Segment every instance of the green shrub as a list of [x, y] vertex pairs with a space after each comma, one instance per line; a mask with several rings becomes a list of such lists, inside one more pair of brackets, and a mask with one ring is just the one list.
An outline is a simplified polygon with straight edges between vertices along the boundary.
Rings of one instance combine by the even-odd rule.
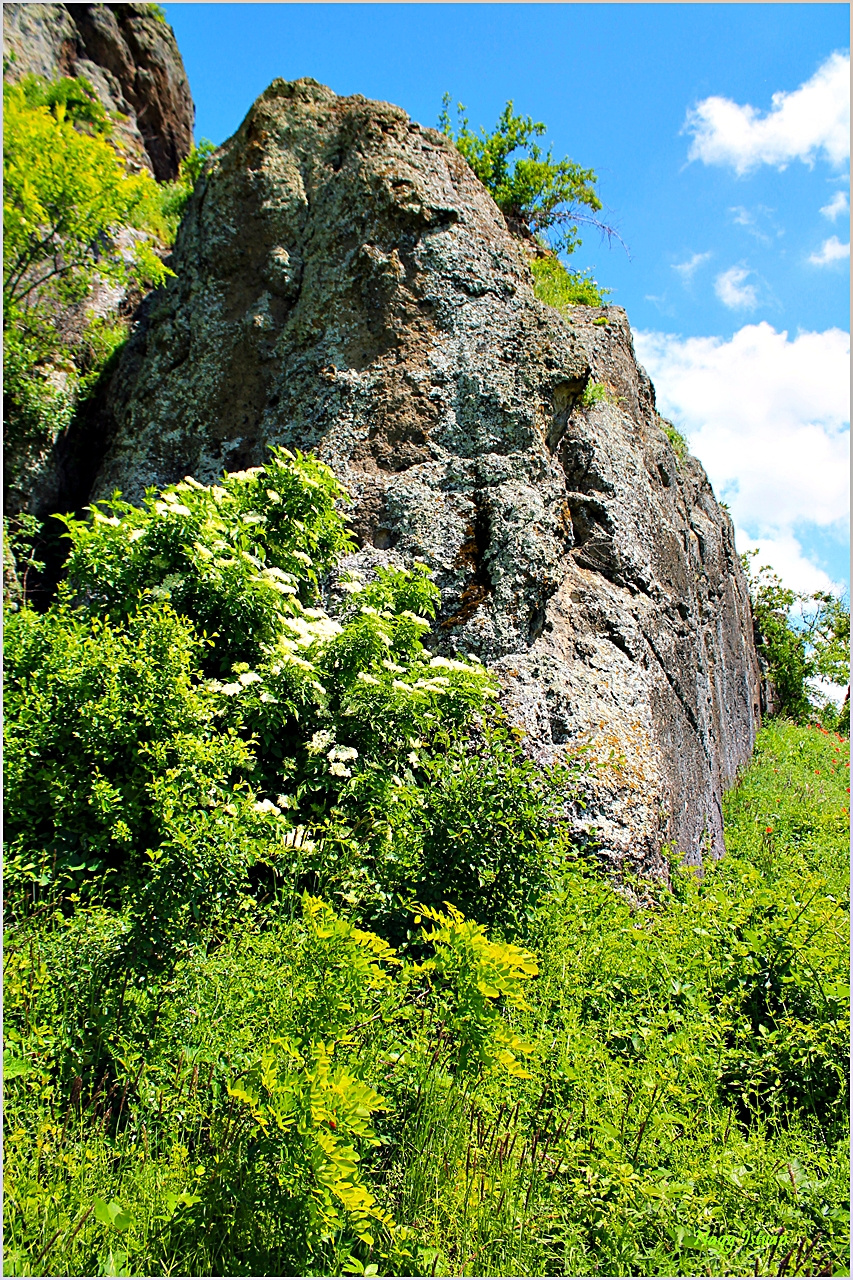
[[[554, 161], [550, 147], [546, 154], [533, 140], [546, 132], [545, 124], [514, 114], [512, 101], [508, 102], [492, 134], [481, 131], [479, 136], [470, 131], [462, 103], [457, 106], [458, 124], [454, 132], [449, 113], [450, 95], [445, 93], [439, 127], [454, 143], [504, 214], [511, 229], [534, 235], [552, 234], [555, 249], [569, 254], [579, 246], [578, 223], [591, 224], [610, 235], [614, 232], [594, 215], [603, 207], [595, 189], [596, 175], [592, 170], [583, 169], [567, 157]], [[510, 159], [517, 151], [523, 154], [510, 165]]]
[[[58, 321], [68, 307], [84, 303], [96, 280], [123, 288], [157, 286], [171, 274], [155, 250], [167, 235], [158, 187], [147, 170], [131, 175], [111, 141], [112, 123], [91, 84], [83, 78], [51, 81], [28, 75], [19, 84], [4, 83], [4, 243], [3, 298], [5, 422], [7, 442], [24, 454], [47, 447], [70, 423], [78, 401], [90, 391], [111, 352], [125, 336], [126, 324], [87, 318], [81, 334], [70, 336]], [[137, 232], [129, 250], [118, 245], [119, 233], [129, 228]]]
[[[10, 839], [10, 878], [20, 907], [109, 874], [115, 901], [129, 902], [154, 951], [203, 912], [220, 914], [255, 882], [340, 892], [388, 928], [426, 876], [440, 819], [425, 801], [437, 762], [494, 696], [494, 684], [480, 665], [432, 656], [422, 644], [438, 594], [425, 567], [378, 573], [371, 583], [352, 581], [339, 619], [319, 608], [319, 579], [351, 545], [336, 505], [343, 495], [329, 470], [313, 460], [279, 452], [266, 467], [225, 477], [219, 486], [182, 482], [134, 509], [117, 498], [94, 507], [90, 522], [66, 517], [71, 549], [58, 603], [42, 616], [24, 608], [11, 619], [7, 650], [7, 829]], [[465, 903], [518, 908], [520, 883], [534, 884], [524, 807], [510, 800], [502, 821], [508, 834], [485, 853], [483, 871], [460, 887]], [[501, 765], [491, 791], [529, 785], [532, 768], [516, 783]], [[512, 838], [528, 844], [527, 864], [503, 853]]]
[[534, 292], [539, 300], [559, 310], [576, 305], [603, 307], [610, 291], [602, 288], [587, 273], [569, 270], [553, 255], [533, 258], [530, 264], [534, 279]]
[[266, 467], [230, 474], [221, 485], [203, 486], [189, 479], [157, 493], [149, 490], [140, 509], [115, 498], [95, 505], [89, 522], [64, 516], [71, 546], [60, 596], [78, 607], [119, 620], [136, 608], [140, 592], [152, 600], [166, 600], [210, 639], [215, 638], [213, 668], [229, 673], [236, 661], [254, 662], [279, 635], [285, 619], [296, 617], [308, 624], [304, 609], [317, 601], [317, 578], [352, 546], [335, 506], [344, 496], [330, 469], [311, 459], [278, 451]]

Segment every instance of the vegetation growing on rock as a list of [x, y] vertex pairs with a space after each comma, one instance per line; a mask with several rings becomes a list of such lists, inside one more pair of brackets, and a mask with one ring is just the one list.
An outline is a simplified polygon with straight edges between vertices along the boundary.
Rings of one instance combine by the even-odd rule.
[[583, 168], [565, 156], [560, 162], [554, 160], [551, 148], [546, 152], [532, 139], [546, 134], [546, 124], [515, 114], [512, 101], [508, 102], [491, 135], [482, 128], [479, 135], [472, 132], [462, 104], [457, 107], [458, 121], [455, 131], [449, 115], [450, 95], [446, 93], [439, 122], [442, 132], [452, 140], [504, 214], [511, 230], [533, 236], [543, 234], [552, 238], [556, 249], [569, 254], [580, 244], [577, 223], [586, 223], [607, 231], [605, 224], [595, 216], [603, 207], [595, 187], [597, 179], [593, 170]]
[[533, 257], [530, 264], [534, 279], [536, 296], [543, 302], [558, 309], [578, 305], [603, 307], [609, 291], [603, 288], [587, 273], [568, 270], [555, 255], [549, 255]]
[[[72, 324], [67, 309], [92, 307], [92, 287], [160, 284], [169, 272], [153, 249], [164, 229], [157, 186], [147, 171], [131, 174], [110, 142], [111, 124], [92, 87], [84, 80], [43, 81], [29, 76], [19, 84], [4, 84], [4, 381], [8, 443], [41, 446], [68, 422], [78, 396], [92, 383], [112, 348], [124, 337], [124, 327], [93, 314]], [[121, 232], [147, 232], [120, 241]]]
[[609, 290], [603, 289], [585, 272], [570, 270], [560, 261], [559, 254], [569, 255], [579, 246], [578, 223], [594, 226], [609, 238], [617, 233], [596, 215], [603, 207], [596, 190], [597, 175], [591, 170], [584, 170], [567, 157], [555, 162], [550, 147], [546, 154], [532, 139], [546, 134], [546, 124], [515, 114], [512, 101], [508, 102], [492, 134], [471, 132], [463, 105], [457, 104], [458, 123], [455, 131], [449, 115], [450, 95], [446, 93], [439, 121], [443, 134], [452, 139], [505, 216], [510, 231], [537, 241], [540, 249], [531, 260], [537, 298], [558, 309], [574, 305], [603, 306]]

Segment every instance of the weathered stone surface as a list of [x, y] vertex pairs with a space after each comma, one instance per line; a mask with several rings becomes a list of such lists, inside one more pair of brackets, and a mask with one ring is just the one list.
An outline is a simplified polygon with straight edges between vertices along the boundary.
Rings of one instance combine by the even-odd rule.
[[[148, 300], [114, 383], [111, 404], [113, 443], [94, 488], [97, 497], [120, 487], [130, 499], [189, 472], [207, 482], [223, 470], [260, 463], [273, 443], [317, 450], [350, 487], [360, 563], [428, 561], [443, 592], [437, 643], [480, 656], [500, 673], [506, 704], [542, 761], [584, 745], [595, 762], [579, 827], [591, 830], [605, 860], [658, 876], [667, 874], [660, 847], [669, 840], [693, 861], [722, 852], [721, 792], [750, 753], [759, 715], [759, 686], [749, 605], [728, 515], [717, 504], [699, 462], [677, 457], [657, 419], [653, 388], [634, 356], [627, 318], [619, 308], [575, 308], [570, 322], [535, 300], [526, 259], [493, 202], [449, 141], [390, 105], [337, 96], [312, 81], [274, 82], [220, 152], [185, 216], [174, 255], [175, 280]], [[582, 392], [592, 383], [605, 388], [596, 402]]]
[[105, 108], [126, 117], [116, 129], [130, 159], [149, 168], [159, 181], [176, 178], [180, 161], [188, 155], [193, 143], [194, 108], [182, 59], [170, 26], [150, 13], [151, 5], [139, 3], [97, 4], [27, 4], [3, 4], [5, 78], [17, 79], [29, 73], [52, 78], [59, 76], [84, 76], [92, 82]]

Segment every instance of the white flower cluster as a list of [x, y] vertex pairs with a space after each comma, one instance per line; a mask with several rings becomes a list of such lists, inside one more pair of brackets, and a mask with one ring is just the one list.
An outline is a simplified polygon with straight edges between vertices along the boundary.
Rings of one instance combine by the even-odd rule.
[[155, 511], [160, 515], [171, 515], [175, 514], [188, 516], [192, 514], [189, 508], [182, 504], [177, 493], [172, 490], [167, 490], [162, 495], [162, 500], [155, 504]]
[[335, 746], [327, 754], [327, 758], [330, 762], [329, 769], [330, 774], [345, 778], [351, 776], [351, 771], [345, 762], [357, 760], [358, 754], [356, 748]]
[[271, 566], [263, 569], [260, 576], [254, 580], [274, 588], [282, 595], [295, 595], [297, 590], [292, 576], [275, 566]]
[[208, 681], [207, 687], [214, 692], [219, 692], [230, 697], [241, 693], [250, 684], [261, 681], [262, 677], [256, 672], [249, 671], [239, 674], [236, 681], [228, 683], [221, 683], [215, 680]]
[[321, 730], [314, 733], [307, 747], [309, 754], [322, 754], [334, 741], [334, 733], [326, 730]]
[[271, 812], [277, 816], [281, 813], [280, 808], [267, 798], [262, 801], [254, 803], [254, 810], [259, 813]]
[[290, 634], [287, 638], [295, 642], [298, 648], [307, 648], [316, 642], [325, 642], [340, 634], [342, 628], [340, 624], [331, 618], [322, 610], [308, 608], [286, 620], [285, 629]]
[[417, 689], [429, 692], [440, 693], [444, 692], [450, 685], [450, 681], [446, 677], [436, 676], [429, 679], [420, 679], [416, 681], [413, 687]]

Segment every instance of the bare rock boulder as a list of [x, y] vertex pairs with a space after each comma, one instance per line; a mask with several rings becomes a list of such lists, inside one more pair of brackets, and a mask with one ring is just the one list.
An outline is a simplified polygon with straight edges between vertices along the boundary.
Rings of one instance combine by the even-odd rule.
[[313, 450], [336, 470], [351, 492], [361, 566], [426, 560], [443, 594], [436, 642], [447, 650], [475, 653], [499, 673], [507, 708], [542, 762], [583, 749], [592, 763], [577, 829], [610, 865], [664, 878], [666, 843], [696, 862], [723, 852], [721, 794], [750, 754], [759, 718], [759, 682], [748, 597], [730, 524], [696, 459], [676, 454], [656, 412], [654, 390], [635, 358], [627, 319], [621, 308], [574, 308], [569, 321], [535, 299], [526, 258], [490, 197], [448, 140], [387, 104], [337, 96], [311, 80], [272, 83], [214, 159], [185, 216], [173, 259], [176, 278], [147, 301], [114, 381], [101, 432], [111, 442], [94, 486], [94, 497], [121, 489], [131, 500], [188, 472], [208, 483], [224, 470], [262, 463], [272, 444]]

